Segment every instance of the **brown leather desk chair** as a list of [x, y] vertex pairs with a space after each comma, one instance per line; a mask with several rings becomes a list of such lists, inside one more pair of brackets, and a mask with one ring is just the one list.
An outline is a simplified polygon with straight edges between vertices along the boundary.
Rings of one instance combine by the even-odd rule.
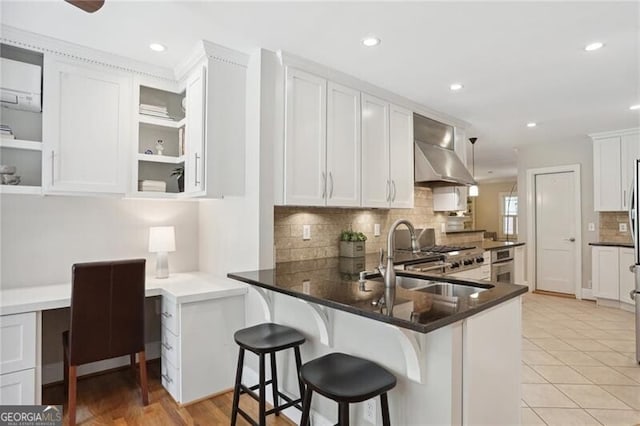
[[138, 354], [140, 366], [140, 381], [143, 405], [148, 405], [148, 399], [144, 331], [145, 272], [145, 259], [74, 264], [72, 268], [72, 286], [70, 330], [63, 333], [65, 388], [68, 392], [69, 425], [75, 425], [76, 411], [76, 396], [77, 366], [88, 363], [130, 354], [131, 365], [135, 372], [135, 354]]

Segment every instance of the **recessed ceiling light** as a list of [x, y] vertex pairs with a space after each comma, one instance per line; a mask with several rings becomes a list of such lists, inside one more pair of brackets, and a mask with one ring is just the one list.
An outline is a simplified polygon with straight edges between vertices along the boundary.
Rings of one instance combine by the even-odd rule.
[[367, 47], [373, 47], [379, 45], [381, 41], [380, 39], [374, 36], [368, 36], [362, 39], [362, 44]]
[[594, 51], [600, 49], [604, 46], [604, 43], [600, 42], [594, 42], [587, 45], [586, 45], [584, 49], [587, 51]]
[[461, 90], [464, 86], [462, 84], [458, 83], [454, 83], [450, 85], [450, 90], [455, 91]]
[[628, 108], [631, 110], [639, 110], [640, 108], [640, 104], [635, 104], [637, 105], [633, 105]]
[[166, 48], [164, 45], [157, 43], [151, 43], [149, 46], [150, 49], [156, 52], [162, 52], [166, 50]]
[[528, 124], [527, 122], [527, 127], [532, 128], [537, 126], [537, 123], [533, 122], [529, 122]]

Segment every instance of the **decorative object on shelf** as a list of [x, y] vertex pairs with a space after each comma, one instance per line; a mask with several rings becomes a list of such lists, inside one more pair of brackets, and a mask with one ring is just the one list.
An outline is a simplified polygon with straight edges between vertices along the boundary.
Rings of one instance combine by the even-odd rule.
[[[472, 176], [475, 181], [475, 144], [477, 140], [477, 137], [471, 137], [473, 138], [469, 138], [469, 140], [472, 145]], [[479, 194], [479, 189], [477, 184], [475, 185], [470, 185], [468, 195], [471, 197], [477, 197]]]
[[145, 192], [166, 192], [166, 182], [162, 181], [148, 180], [138, 180], [138, 191]]
[[178, 129], [178, 155], [181, 156], [185, 155], [185, 128], [184, 126]]
[[341, 257], [348, 257], [352, 258], [357, 257], [361, 257], [365, 255], [365, 243], [367, 239], [366, 235], [361, 232], [356, 232], [352, 230], [343, 230], [341, 234], [340, 240], [340, 244], [339, 253]]
[[21, 177], [15, 175], [16, 171], [16, 167], [11, 165], [0, 165], [0, 184], [5, 185], [17, 185], [20, 183]]
[[148, 150], [145, 150], [144, 154], [151, 155], [153, 155], [154, 154], [152, 150], [150, 149], [146, 149]]
[[15, 139], [15, 137], [10, 126], [4, 124], [0, 124], [0, 137], [4, 139]]
[[177, 180], [179, 192], [184, 192], [184, 167], [182, 166], [176, 168], [171, 171], [171, 176], [175, 177]]
[[146, 104], [140, 104], [140, 108], [139, 110], [140, 114], [161, 118], [166, 119], [172, 119], [169, 114], [167, 107], [163, 106], [158, 106]]
[[168, 278], [169, 274], [168, 253], [176, 251], [175, 244], [175, 230], [174, 226], [160, 226], [156, 227], [150, 227], [149, 232], [149, 253], [157, 253], [156, 264], [156, 278]]
[[181, 103], [181, 107], [182, 111], [186, 114], [186, 96], [182, 98]]
[[156, 145], [155, 147], [158, 155], [163, 155], [164, 148], [163, 143], [164, 145], [164, 141], [160, 139], [158, 141], [157, 139]]

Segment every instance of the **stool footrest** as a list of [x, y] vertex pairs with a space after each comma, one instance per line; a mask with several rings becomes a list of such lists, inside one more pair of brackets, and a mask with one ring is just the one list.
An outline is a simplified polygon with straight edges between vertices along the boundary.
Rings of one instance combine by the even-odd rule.
[[302, 407], [301, 405], [302, 399], [300, 398], [293, 400], [286, 395], [278, 391], [278, 396], [288, 402], [284, 403], [286, 404], [282, 404], [267, 411], [266, 410], [266, 415], [272, 414], [283, 410], [292, 406], [302, 411]]
[[238, 406], [237, 411], [246, 421], [247, 421], [253, 426], [259, 426], [259, 424], [252, 419], [247, 413], [240, 408]]

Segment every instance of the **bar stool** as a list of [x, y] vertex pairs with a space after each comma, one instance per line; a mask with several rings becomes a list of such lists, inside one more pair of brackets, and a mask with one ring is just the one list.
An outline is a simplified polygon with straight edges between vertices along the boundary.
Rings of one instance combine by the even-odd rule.
[[[302, 410], [301, 404], [304, 388], [300, 379], [301, 359], [299, 347], [305, 342], [305, 337], [296, 330], [292, 328], [272, 323], [265, 323], [237, 331], [233, 337], [240, 348], [239, 353], [232, 409], [231, 426], [235, 426], [238, 412], [251, 424], [262, 426], [266, 425], [266, 416], [272, 414], [279, 415], [280, 411], [292, 406]], [[276, 363], [276, 352], [291, 348], [293, 348], [294, 352], [300, 392], [300, 398], [294, 400], [278, 391]], [[245, 350], [251, 351], [259, 356], [259, 383], [249, 388], [241, 383]], [[239, 408], [239, 396], [246, 393], [259, 402], [259, 423], [255, 422], [246, 412]], [[272, 385], [274, 409], [266, 410], [265, 389], [268, 384]], [[271, 364], [271, 380], [265, 380], [265, 357], [269, 353]], [[279, 397], [287, 402], [279, 406]], [[254, 394], [255, 389], [259, 389], [259, 395]]]
[[332, 353], [306, 363], [302, 368], [300, 375], [306, 387], [303, 404], [303, 412], [300, 426], [309, 426], [311, 398], [314, 391], [326, 397], [335, 401], [339, 404], [339, 426], [349, 426], [349, 404], [365, 401], [380, 395], [383, 426], [390, 426], [390, 421], [387, 392], [396, 386], [396, 377], [385, 369], [377, 364], [367, 360], [342, 353]]

